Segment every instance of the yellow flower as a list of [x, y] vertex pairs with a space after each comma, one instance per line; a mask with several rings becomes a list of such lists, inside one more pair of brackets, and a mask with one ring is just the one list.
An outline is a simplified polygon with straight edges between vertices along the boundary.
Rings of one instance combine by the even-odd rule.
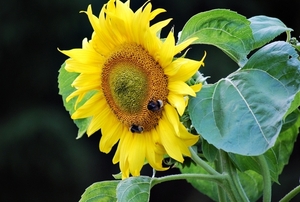
[[76, 104], [90, 91], [97, 90], [95, 94], [72, 114], [72, 119], [78, 119], [92, 117], [87, 130], [88, 137], [101, 128], [102, 136], [99, 145], [100, 151], [108, 153], [118, 141], [118, 146], [112, 162], [119, 164], [123, 179], [129, 177], [130, 173], [134, 176], [138, 176], [143, 165], [147, 161], [155, 170], [166, 170], [161, 164], [165, 154], [180, 162], [184, 162], [183, 156], [191, 156], [188, 147], [197, 142], [198, 137], [189, 133], [179, 120], [178, 114], [182, 115], [186, 107], [186, 96], [196, 96], [195, 92], [201, 90], [201, 84], [188, 86], [185, 82], [196, 73], [199, 67], [204, 64], [203, 60], [195, 61], [181, 57], [177, 58], [173, 57], [197, 39], [195, 37], [176, 46], [172, 30], [164, 41], [160, 39], [160, 30], [169, 23], [171, 19], [158, 22], [150, 26], [150, 21], [165, 10], [159, 9], [151, 11], [153, 5], [148, 1], [134, 13], [130, 8], [129, 1], [124, 3], [118, 0], [111, 0], [101, 9], [99, 17], [93, 16], [91, 6], [88, 6], [86, 13], [94, 30], [91, 41], [84, 38], [82, 48], [60, 51], [70, 57], [66, 62], [66, 71], [80, 73], [71, 85], [77, 89], [67, 97], [67, 101], [77, 99]]

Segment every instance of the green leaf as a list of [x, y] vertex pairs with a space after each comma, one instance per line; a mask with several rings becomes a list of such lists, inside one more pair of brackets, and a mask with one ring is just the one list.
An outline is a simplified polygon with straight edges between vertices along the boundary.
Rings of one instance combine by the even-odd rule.
[[211, 144], [210, 144], [204, 139], [201, 140], [202, 144], [202, 150], [203, 154], [205, 157], [209, 162], [213, 162], [216, 158], [218, 153], [218, 149]]
[[[282, 173], [284, 166], [288, 164], [290, 156], [293, 150], [294, 144], [297, 138], [299, 132], [300, 122], [300, 113], [298, 109], [293, 113], [296, 114], [296, 120], [293, 125], [289, 127], [289, 129], [282, 131], [277, 139], [275, 145], [264, 154], [267, 161], [271, 176], [273, 181], [278, 183], [278, 176]], [[260, 173], [259, 165], [255, 158], [251, 157], [230, 154], [231, 158], [240, 170], [243, 171], [252, 170], [258, 173]]]
[[[65, 62], [61, 67], [59, 71], [58, 81], [59, 93], [62, 97], [63, 99], [63, 103], [67, 111], [72, 115], [75, 111], [75, 107], [76, 97], [72, 99], [68, 102], [66, 102], [66, 98], [77, 89], [71, 86], [71, 85], [76, 78], [77, 78], [79, 74], [73, 72], [69, 72], [65, 70]], [[92, 118], [86, 118], [82, 119], [78, 119], [74, 120], [74, 122], [77, 126], [79, 128], [78, 132], [77, 139], [82, 137], [86, 131], [91, 119]], [[83, 105], [88, 99], [94, 95], [96, 91], [89, 91], [84, 97], [77, 105], [77, 108]]]
[[[193, 179], [187, 179], [188, 182], [192, 184], [193, 187], [202, 193], [206, 195], [212, 199], [212, 200], [216, 201], [218, 200], [217, 189], [217, 184], [214, 182], [205, 180]], [[208, 174], [203, 168], [194, 164], [190, 164], [190, 166], [185, 166], [183, 167], [179, 166], [180, 171], [183, 173], [191, 173], [204, 174]], [[213, 163], [207, 163], [210, 165], [213, 167]]]
[[138, 177], [130, 177], [120, 182], [117, 187], [117, 196], [118, 202], [148, 202], [150, 197], [151, 179], [150, 177], [144, 176], [140, 176]]
[[290, 44], [283, 42], [274, 42], [262, 48], [253, 55], [242, 69], [233, 73], [226, 78], [219, 81], [216, 84], [203, 86], [202, 90], [197, 93], [197, 97], [190, 99], [188, 108], [193, 125], [201, 136], [216, 147], [225, 151], [243, 155], [253, 156], [262, 154], [274, 145], [282, 126], [282, 119], [289, 108], [294, 97], [300, 88], [300, 62], [295, 50]]
[[286, 27], [286, 25], [281, 21], [279, 19], [261, 15], [259, 16], [255, 16], [249, 19], [250, 23], [251, 22], [250, 26], [252, 30], [255, 41], [254, 48], [255, 49], [264, 45], [272, 40], [284, 32], [293, 31], [291, 28]]
[[247, 60], [247, 56], [253, 48], [254, 38], [253, 40], [252, 31], [250, 27], [250, 23], [244, 16], [240, 15], [235, 12], [229, 10], [221, 9], [217, 9], [209, 11], [202, 12], [193, 16], [188, 21], [185, 25], [181, 33], [179, 38], [178, 43], [182, 42], [193, 37], [199, 38], [192, 44], [204, 44], [213, 45], [219, 48], [237, 63], [241, 66], [245, 64]]
[[[300, 113], [298, 109], [296, 109], [294, 113], [297, 114], [297, 121], [295, 121], [293, 125], [286, 130], [282, 131], [277, 139], [276, 143], [272, 149], [275, 154], [277, 158], [278, 165], [277, 174], [279, 175], [282, 173], [284, 166], [288, 164], [290, 155], [292, 154], [294, 146], [294, 144], [296, 141], [299, 133], [300, 121]], [[269, 152], [268, 150], [267, 153]]]
[[[266, 158], [272, 180], [273, 181], [279, 183], [278, 178], [282, 171], [285, 165], [288, 164], [289, 158], [293, 150], [293, 146], [297, 138], [299, 132], [300, 122], [300, 114], [298, 109], [293, 113], [290, 114], [296, 119], [293, 123], [288, 129], [281, 131], [274, 146], [267, 151], [263, 154]], [[236, 155], [238, 154], [229, 154], [231, 159], [239, 170], [243, 172], [250, 170], [254, 171], [261, 174], [259, 162], [257, 161], [255, 157]]]
[[80, 201], [81, 202], [115, 202], [117, 201], [116, 194], [116, 188], [118, 184], [121, 181], [104, 181], [100, 182], [97, 182], [88, 187], [82, 195]]
[[261, 196], [263, 192], [263, 181], [262, 176], [255, 172], [256, 171], [249, 170], [248, 171], [242, 172], [238, 172], [238, 176], [240, 180], [240, 182], [246, 194], [251, 202], [256, 202]]
[[282, 132], [288, 129], [294, 125], [297, 120], [299, 115], [298, 112], [297, 108], [291, 113], [288, 113], [290, 114], [286, 117], [284, 117], [284, 121], [281, 132]]
[[[229, 154], [229, 155], [231, 159], [239, 170], [242, 172], [248, 171], [250, 170], [254, 171], [259, 174], [261, 174], [261, 170], [260, 165], [256, 158], [252, 156], [245, 156], [234, 154]], [[277, 158], [275, 154], [271, 148], [268, 153], [267, 151], [264, 155], [268, 164], [269, 169], [271, 177], [271, 178], [274, 182], [278, 182], [278, 169], [277, 167], [278, 163]]]
[[[262, 177], [254, 171], [248, 170], [249, 171], [242, 172], [238, 172], [238, 176], [247, 196], [248, 196], [249, 200], [254, 202], [255, 201], [262, 195], [263, 185]], [[211, 181], [194, 179], [188, 179], [187, 181], [192, 184], [193, 187], [202, 193], [210, 197], [213, 201], [218, 201], [217, 188], [217, 183]], [[192, 163], [189, 167], [185, 166], [186, 167], [179, 167], [181, 172], [184, 173], [208, 174], [203, 168], [198, 166]], [[214, 167], [213, 163], [207, 163], [211, 166]], [[255, 189], [252, 188], [255, 187]]]
[[285, 113], [284, 119], [291, 113], [295, 111], [300, 105], [300, 90], [295, 96], [295, 97], [289, 109], [286, 114]]

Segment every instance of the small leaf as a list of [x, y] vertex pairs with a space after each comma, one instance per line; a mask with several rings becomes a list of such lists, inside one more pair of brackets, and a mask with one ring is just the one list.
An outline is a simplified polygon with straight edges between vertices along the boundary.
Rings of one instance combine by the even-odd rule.
[[145, 176], [141, 176], [139, 177], [130, 177], [120, 182], [117, 187], [117, 196], [118, 202], [148, 202], [150, 197], [151, 179], [150, 177]]
[[[59, 71], [58, 82], [59, 86], [59, 93], [62, 97], [63, 99], [63, 103], [67, 111], [69, 111], [70, 115], [74, 113], [75, 111], [75, 107], [76, 97], [72, 99], [68, 102], [66, 102], [66, 98], [77, 89], [71, 86], [71, 85], [76, 78], [77, 78], [79, 74], [73, 72], [69, 72], [65, 70], [65, 62], [61, 67]], [[89, 124], [91, 118], [86, 118], [82, 119], [78, 119], [74, 120], [74, 122], [77, 126], [79, 128], [78, 133], [76, 140], [77, 139], [81, 138], [85, 133]], [[78, 103], [77, 108], [81, 106], [91, 97], [95, 94], [95, 91], [89, 91], [82, 100]]]
[[250, 23], [244, 16], [240, 15], [235, 12], [229, 10], [221, 9], [216, 9], [210, 11], [202, 12], [193, 16], [188, 21], [185, 25], [179, 37], [178, 44], [190, 38], [195, 37], [199, 38], [193, 44], [204, 44], [213, 45], [217, 47], [227, 54], [231, 58], [242, 67], [247, 61], [247, 56], [253, 48], [252, 44], [255, 42], [252, 35], [252, 31], [250, 27]]
[[204, 85], [201, 91], [197, 93], [197, 97], [190, 99], [189, 106], [189, 110], [192, 123], [201, 136], [216, 147], [225, 151], [243, 155], [253, 156], [262, 154], [274, 145], [282, 126], [282, 120], [290, 106], [295, 94], [300, 90], [300, 62], [297, 58], [298, 56], [295, 50], [290, 44], [283, 42], [275, 42], [268, 45], [256, 52], [242, 69], [233, 73], [226, 78], [219, 81], [215, 84], [211, 85]]
[[299, 114], [297, 109], [294, 109], [296, 110], [291, 113], [285, 118], [284, 117], [284, 121], [281, 132], [282, 132], [288, 129], [293, 126], [298, 119], [299, 118]]
[[209, 162], [213, 162], [216, 158], [218, 153], [218, 149], [211, 144], [210, 144], [204, 139], [202, 139], [202, 150], [203, 154], [205, 157]]
[[293, 100], [291, 105], [284, 117], [284, 119], [291, 113], [295, 111], [300, 105], [300, 90], [295, 96], [294, 100]]
[[281, 21], [279, 19], [261, 15], [259, 16], [255, 16], [249, 19], [250, 23], [251, 22], [250, 26], [252, 30], [253, 34], [255, 40], [254, 49], [262, 46], [269, 42], [284, 32], [290, 31], [294, 31], [290, 28], [286, 27], [286, 25]]
[[121, 181], [103, 181], [101, 182], [97, 182], [88, 187], [83, 194], [79, 202], [115, 202], [117, 201], [116, 194], [116, 188], [118, 184]]

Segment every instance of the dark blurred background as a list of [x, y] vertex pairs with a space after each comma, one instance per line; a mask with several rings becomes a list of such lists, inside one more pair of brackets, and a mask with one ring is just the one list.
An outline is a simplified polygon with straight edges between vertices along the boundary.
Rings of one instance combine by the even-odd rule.
[[[90, 38], [92, 30], [85, 14], [78, 14], [82, 10], [86, 10], [89, 3], [93, 5], [94, 14], [98, 14], [105, 0], [76, 0], [72, 1], [62, 0], [11, 0], [3, 2], [0, 8], [0, 49], [1, 81], [0, 148], [0, 201], [78, 201], [85, 188], [97, 181], [113, 179], [111, 175], [119, 172], [118, 165], [113, 165], [111, 161], [114, 152], [107, 155], [99, 152], [98, 145], [100, 137], [99, 132], [88, 138], [86, 136], [76, 141], [77, 129], [62, 105], [62, 99], [58, 94], [57, 79], [59, 67], [67, 57], [58, 52], [56, 48], [65, 49], [81, 47], [81, 42], [84, 37]], [[171, 24], [163, 31], [164, 36], [174, 24], [176, 32], [180, 31], [187, 20], [196, 13], [216, 8], [227, 8], [249, 17], [261, 14], [281, 19], [288, 26], [295, 30], [292, 34], [297, 37], [300, 35], [300, 1], [296, 0], [285, 1], [263, 0], [242, 1], [226, 0], [194, 0], [184, 1], [180, 0], [166, 1], [152, 0], [153, 8], [164, 7], [168, 12], [160, 15], [158, 19], [173, 18]], [[190, 53], [194, 59], [201, 59], [205, 49], [208, 54], [201, 72], [211, 76], [210, 83], [214, 82], [238, 68], [225, 54], [215, 48], [206, 46], [194, 46]], [[151, 195], [151, 201], [210, 201], [207, 197], [197, 192], [186, 181], [179, 181], [160, 184], [153, 188]], [[289, 163], [280, 178], [281, 186], [273, 185], [274, 201], [276, 201], [299, 183], [300, 170], [299, 151], [299, 137]], [[145, 0], [132, 0], [131, 4], [134, 11], [143, 4]], [[179, 173], [174, 168], [166, 173]], [[143, 172], [147, 174], [151, 170], [146, 168]], [[300, 201], [299, 196], [295, 201]]]

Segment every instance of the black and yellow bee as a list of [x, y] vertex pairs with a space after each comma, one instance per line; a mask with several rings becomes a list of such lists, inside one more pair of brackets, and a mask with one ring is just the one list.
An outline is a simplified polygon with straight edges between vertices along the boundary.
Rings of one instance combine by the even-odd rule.
[[148, 103], [147, 108], [147, 109], [154, 112], [160, 110], [163, 106], [163, 101], [161, 100], [154, 101], [152, 100]]
[[142, 133], [144, 129], [142, 126], [134, 125], [134, 124], [130, 127], [130, 131], [133, 133]]

